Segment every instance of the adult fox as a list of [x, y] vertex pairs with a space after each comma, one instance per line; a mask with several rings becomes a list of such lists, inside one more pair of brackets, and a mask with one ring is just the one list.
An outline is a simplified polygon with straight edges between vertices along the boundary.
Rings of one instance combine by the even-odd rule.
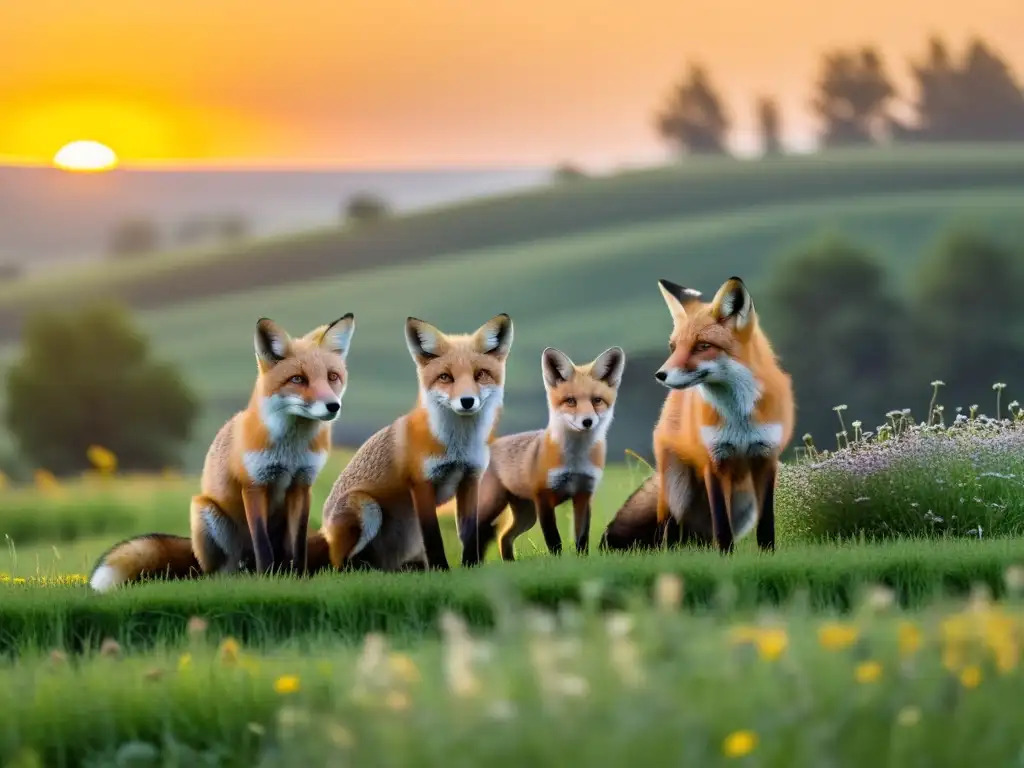
[[[663, 530], [672, 518], [682, 529], [683, 538], [705, 538], [708, 526], [720, 551], [731, 552], [735, 541], [756, 528], [757, 543], [762, 549], [775, 550], [774, 493], [780, 454], [791, 441], [796, 409], [789, 375], [782, 370], [760, 325], [749, 293], [740, 277], [730, 277], [707, 303], [699, 292], [662, 279], [658, 285], [673, 319], [668, 358], [654, 377], [671, 390], [654, 431], [655, 473], [653, 480], [656, 490], [652, 509], [650, 488], [639, 490], [609, 524], [600, 544], [603, 549], [644, 547], [652, 529]], [[711, 526], [700, 519], [705, 508]], [[696, 518], [688, 525], [691, 512]]]

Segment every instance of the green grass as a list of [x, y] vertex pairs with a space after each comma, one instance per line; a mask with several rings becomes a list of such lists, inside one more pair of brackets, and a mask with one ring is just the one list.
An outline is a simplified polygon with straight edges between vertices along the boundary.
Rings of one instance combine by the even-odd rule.
[[355, 573], [320, 575], [306, 582], [293, 579], [243, 576], [187, 582], [150, 583], [100, 595], [83, 586], [0, 585], [0, 650], [9, 652], [23, 647], [78, 649], [97, 646], [107, 635], [132, 648], [180, 640], [190, 615], [212, 618], [220, 631], [259, 646], [300, 641], [318, 632], [329, 632], [336, 640], [355, 640], [376, 629], [415, 641], [433, 633], [438, 613], [445, 609], [459, 610], [473, 627], [490, 627], [495, 623], [494, 599], [524, 601], [553, 608], [563, 601], [578, 601], [588, 582], [601, 584], [605, 606], [626, 605], [632, 593], [647, 593], [658, 574], [669, 572], [684, 577], [687, 606], [704, 611], [731, 613], [799, 599], [812, 609], [850, 610], [860, 591], [880, 583], [893, 589], [901, 605], [919, 607], [946, 595], [965, 594], [974, 583], [986, 584], [997, 596], [1003, 593], [1006, 568], [1024, 562], [1024, 540], [1005, 539], [985, 542], [955, 541], [903, 541], [880, 545], [782, 545], [775, 556], [762, 555], [746, 540], [731, 559], [712, 551], [634, 555], [549, 556], [529, 558], [516, 563], [488, 563], [480, 569], [455, 569], [449, 573], [405, 574]]
[[301, 643], [269, 648], [251, 644], [214, 646], [224, 621], [213, 617], [208, 630], [143, 654], [110, 645], [105, 653], [76, 658], [27, 651], [15, 662], [0, 667], [0, 704], [5, 714], [0, 736], [0, 761], [5, 765], [84, 765], [243, 766], [328, 765], [451, 766], [553, 764], [570, 759], [592, 766], [725, 764], [738, 758], [729, 752], [745, 747], [741, 762], [767, 766], [910, 766], [1011, 765], [1019, 759], [1020, 736], [1007, 719], [1019, 702], [1020, 673], [1015, 635], [1022, 626], [1021, 604], [1013, 601], [1000, 611], [984, 608], [955, 613], [956, 603], [939, 604], [915, 614], [893, 614], [864, 606], [845, 624], [830, 623], [797, 608], [744, 626], [720, 615], [696, 616], [634, 604], [629, 612], [605, 617], [586, 609], [545, 617], [507, 606], [507, 622], [483, 640], [451, 617], [443, 621], [443, 637], [400, 651], [386, 638], [368, 639], [362, 648], [338, 644], [326, 623]]

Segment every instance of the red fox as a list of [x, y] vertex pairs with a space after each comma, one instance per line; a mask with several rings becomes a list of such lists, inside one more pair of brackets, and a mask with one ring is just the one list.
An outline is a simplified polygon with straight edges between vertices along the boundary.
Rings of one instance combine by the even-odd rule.
[[378, 432], [362, 445], [338, 477], [323, 509], [322, 537], [327, 541], [331, 565], [336, 569], [358, 567], [391, 570], [449, 569], [436, 513], [437, 507], [455, 497], [459, 522], [475, 518], [479, 477], [489, 463], [490, 449], [503, 403], [505, 367], [514, 336], [510, 316], [500, 313], [470, 335], [446, 335], [433, 326], [410, 316], [406, 324], [406, 344], [418, 370], [419, 394], [415, 408]]
[[[727, 280], [708, 304], [703, 301], [700, 292], [663, 280], [658, 283], [674, 322], [668, 359], [654, 377], [670, 390], [654, 433], [657, 493], [654, 518], [659, 529], [667, 523], [670, 514], [685, 531], [684, 516], [692, 511], [698, 514], [706, 499], [698, 499], [697, 484], [703, 481], [714, 539], [722, 552], [732, 551], [734, 542], [756, 527], [757, 544], [764, 550], [774, 550], [774, 493], [779, 456], [791, 440], [796, 410], [790, 377], [780, 368], [766, 336], [760, 328], [750, 294], [738, 276]], [[624, 535], [623, 521], [612, 520], [603, 543], [622, 545], [631, 537]], [[638, 526], [644, 517], [635, 508], [628, 510]]]
[[327, 460], [330, 447], [330, 424], [338, 415], [347, 385], [346, 359], [355, 329], [354, 316], [350, 313], [295, 340], [268, 318], [259, 319], [254, 337], [258, 374], [248, 408], [234, 415], [217, 433], [207, 454], [201, 480], [201, 492], [191, 500], [191, 538], [149, 533], [117, 544], [100, 558], [89, 578], [91, 586], [100, 592], [147, 575], [186, 578], [198, 571], [207, 574], [234, 572], [253, 559], [256, 571], [263, 574], [283, 560], [301, 574], [307, 569], [307, 535], [311, 487]]
[[539, 521], [549, 552], [560, 555], [562, 546], [555, 518], [556, 506], [572, 499], [577, 554], [588, 554], [592, 497], [601, 479], [605, 462], [606, 436], [612, 422], [616, 397], [625, 367], [625, 354], [620, 347], [611, 347], [590, 363], [577, 366], [565, 353], [550, 347], [542, 352], [541, 367], [550, 412], [547, 429], [499, 437], [491, 447], [491, 460], [480, 482], [477, 520], [468, 519], [460, 532], [463, 536], [463, 566], [480, 563], [494, 535], [494, 522], [507, 506], [511, 507], [512, 519], [499, 538], [499, 551], [504, 561], [514, 560], [514, 540]]

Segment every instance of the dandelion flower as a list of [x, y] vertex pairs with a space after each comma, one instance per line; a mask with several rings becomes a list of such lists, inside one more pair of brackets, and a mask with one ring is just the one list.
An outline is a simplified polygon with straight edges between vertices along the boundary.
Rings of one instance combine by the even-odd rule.
[[228, 637], [221, 644], [219, 648], [219, 657], [221, 662], [228, 665], [233, 664], [238, 660], [240, 649], [239, 643], [235, 639]]
[[908, 657], [914, 654], [920, 647], [922, 643], [922, 639], [920, 631], [915, 625], [908, 621], [900, 622], [898, 630], [898, 641], [900, 654], [904, 657]]
[[88, 459], [98, 472], [107, 475], [112, 474], [116, 471], [117, 465], [117, 459], [115, 454], [109, 450], [99, 445], [92, 445], [87, 448], [86, 454]]
[[859, 634], [855, 626], [836, 622], [829, 622], [819, 627], [818, 634], [819, 643], [826, 649], [833, 651], [840, 650], [853, 644], [857, 639]]
[[768, 628], [760, 631], [756, 640], [759, 656], [766, 661], [773, 661], [779, 658], [788, 646], [788, 637], [786, 631], [780, 628]]
[[275, 692], [281, 695], [287, 695], [295, 693], [300, 690], [300, 681], [298, 677], [294, 675], [284, 675], [275, 680], [274, 687]]
[[964, 668], [961, 672], [959, 677], [962, 685], [966, 688], [975, 688], [980, 684], [982, 677], [981, 671], [979, 667], [972, 665]]
[[868, 684], [876, 682], [881, 676], [882, 672], [882, 667], [880, 662], [868, 660], [857, 665], [855, 672], [855, 679], [860, 684]]
[[729, 758], [739, 758], [748, 755], [756, 748], [758, 741], [758, 737], [753, 731], [747, 730], [741, 730], [729, 734], [724, 740], [722, 746], [722, 751], [725, 756]]

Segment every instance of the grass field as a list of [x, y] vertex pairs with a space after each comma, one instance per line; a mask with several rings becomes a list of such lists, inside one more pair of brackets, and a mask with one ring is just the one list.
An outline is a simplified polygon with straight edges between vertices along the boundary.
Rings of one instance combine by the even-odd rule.
[[[1023, 742], [1007, 719], [1019, 696], [1021, 642], [1024, 638], [1024, 503], [1018, 485], [1024, 416], [1018, 409], [1001, 421], [979, 416], [936, 428], [894, 418], [885, 433], [783, 466], [778, 489], [778, 550], [766, 556], [745, 538], [732, 557], [696, 550], [633, 555], [548, 556], [535, 529], [516, 547], [519, 560], [448, 572], [324, 574], [308, 580], [243, 576], [140, 585], [101, 596], [81, 583], [97, 555], [117, 538], [153, 529], [184, 533], [194, 478], [102, 478], [11, 489], [0, 500], [0, 527], [19, 532], [0, 560], [0, 766], [480, 765], [552, 764], [575, 758], [600, 767], [643, 758], [657, 764], [808, 766], [1016, 764]], [[648, 471], [641, 464], [610, 466], [596, 498], [593, 538]], [[338, 452], [314, 491], [316, 511], [347, 454]], [[450, 560], [459, 551], [450, 515], [442, 522]], [[567, 514], [559, 517], [564, 539], [572, 532]]]

